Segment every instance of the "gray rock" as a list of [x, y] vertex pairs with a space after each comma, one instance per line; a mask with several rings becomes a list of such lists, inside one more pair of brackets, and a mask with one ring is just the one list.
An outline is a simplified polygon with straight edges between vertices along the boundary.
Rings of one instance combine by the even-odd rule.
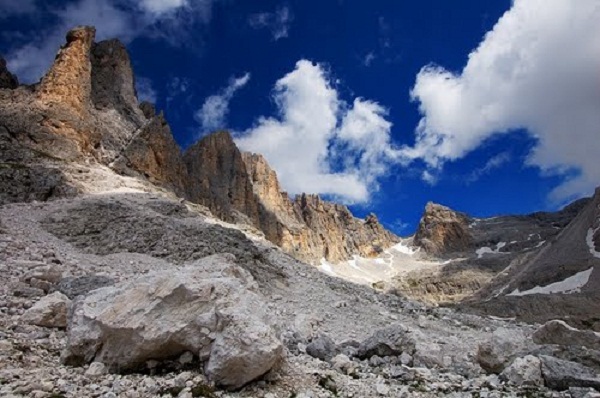
[[570, 326], [566, 322], [559, 320], [552, 320], [540, 327], [533, 335], [533, 341], [538, 344], [552, 344], [563, 345], [582, 346], [596, 350], [600, 350], [600, 334], [591, 330], [579, 330]]
[[499, 373], [517, 357], [525, 353], [527, 347], [526, 338], [521, 334], [512, 329], [500, 328], [494, 332], [489, 340], [479, 345], [476, 357], [477, 363], [486, 371], [490, 373]]
[[541, 370], [541, 363], [540, 359], [534, 356], [529, 355], [524, 357], [515, 359], [500, 375], [500, 379], [501, 379], [517, 386], [542, 386], [544, 383]]
[[282, 357], [283, 346], [266, 322], [265, 305], [261, 297], [255, 292], [256, 284], [250, 274], [231, 262], [232, 256], [212, 256], [180, 270], [175, 274], [170, 271], [156, 272], [131, 281], [95, 290], [75, 302], [67, 333], [67, 345], [62, 354], [62, 362], [71, 365], [79, 365], [93, 361], [103, 362], [110, 371], [124, 371], [141, 369], [148, 360], [167, 360], [189, 351], [198, 355], [202, 361], [207, 361], [205, 369], [207, 376], [218, 385], [228, 388], [238, 388], [269, 371]]
[[328, 336], [323, 333], [316, 338], [311, 341], [306, 347], [306, 353], [313, 357], [326, 361], [330, 360], [332, 358], [337, 354], [338, 350], [334, 341]]
[[48, 282], [54, 284], [58, 283], [62, 277], [62, 270], [56, 265], [47, 265], [45, 266], [38, 267], [25, 275], [25, 280], [29, 281], [34, 278], [39, 280]]
[[66, 295], [71, 299], [75, 299], [77, 296], [84, 295], [92, 291], [100, 288], [114, 285], [115, 280], [107, 276], [95, 275], [85, 275], [87, 276], [73, 277], [67, 277], [60, 280], [56, 288], [59, 291]]
[[23, 314], [22, 321], [28, 323], [39, 326], [48, 327], [64, 328], [67, 327], [67, 315], [71, 306], [71, 300], [60, 292], [55, 292], [42, 298]]
[[542, 375], [545, 381], [546, 385], [550, 388], [558, 390], [565, 390], [571, 387], [588, 387], [600, 389], [600, 379], [596, 373], [591, 369], [577, 363], [563, 360], [548, 356], [540, 356]]
[[412, 332], [406, 327], [400, 324], [396, 324], [377, 331], [371, 336], [361, 343], [358, 349], [357, 356], [362, 359], [367, 359], [375, 355], [382, 357], [394, 355], [400, 355], [405, 352], [411, 355], [415, 352], [415, 347], [416, 343]]
[[85, 375], [89, 377], [96, 377], [101, 376], [107, 373], [107, 371], [106, 367], [103, 363], [99, 362], [92, 362], [87, 370], [86, 369]]

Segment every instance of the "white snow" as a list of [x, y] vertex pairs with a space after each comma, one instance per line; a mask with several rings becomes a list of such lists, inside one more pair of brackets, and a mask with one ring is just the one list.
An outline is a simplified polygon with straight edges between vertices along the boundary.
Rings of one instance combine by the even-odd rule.
[[325, 258], [321, 258], [320, 262], [320, 266], [319, 269], [325, 273], [332, 276], [336, 276], [335, 272], [334, 272], [332, 267], [330, 263], [326, 261], [326, 259]]
[[507, 296], [522, 296], [536, 294], [553, 294], [555, 293], [568, 294], [580, 292], [583, 287], [587, 284], [592, 273], [593, 267], [585, 271], [580, 272], [562, 281], [551, 284], [543, 287], [537, 286], [532, 289], [522, 292], [516, 289]]
[[595, 246], [594, 240], [594, 236], [600, 229], [600, 227], [599, 227], [595, 229], [591, 228], [589, 229], [586, 238], [586, 242], [593, 257], [600, 258], [600, 252], [596, 251]]
[[415, 254], [418, 250], [408, 245], [403, 241], [401, 241], [401, 242], [391, 247], [390, 249], [386, 250], [386, 253], [389, 253], [390, 250], [394, 250], [407, 255], [411, 256]]
[[544, 240], [542, 241], [541, 241], [534, 247], [537, 248], [538, 248], [545, 244], [547, 242]]
[[508, 254], [504, 252], [500, 252], [500, 248], [501, 249], [506, 246], [506, 242], [500, 242], [496, 245], [496, 249], [493, 249], [489, 247], [483, 247], [476, 250], [475, 253], [476, 253], [478, 258], [482, 258], [484, 254]]

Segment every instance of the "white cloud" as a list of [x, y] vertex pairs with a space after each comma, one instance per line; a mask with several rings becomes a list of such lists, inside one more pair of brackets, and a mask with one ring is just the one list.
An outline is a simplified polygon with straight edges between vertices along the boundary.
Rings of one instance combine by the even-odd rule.
[[27, 14], [35, 12], [36, 8], [35, 4], [35, 0], [0, 0], [0, 19], [7, 18], [10, 16]]
[[289, 7], [284, 6], [278, 8], [275, 12], [271, 13], [265, 12], [250, 15], [248, 19], [250, 26], [256, 29], [261, 29], [265, 28], [271, 31], [272, 36], [275, 41], [289, 36], [289, 31], [291, 24], [293, 21], [293, 15]]
[[263, 154], [276, 171], [283, 186], [290, 194], [315, 193], [330, 195], [347, 203], [367, 203], [372, 193], [377, 190], [377, 179], [386, 173], [396, 154], [390, 143], [391, 124], [384, 118], [388, 115], [383, 107], [374, 102], [357, 98], [350, 107], [340, 99], [323, 68], [306, 60], [300, 60], [295, 69], [276, 82], [273, 98], [280, 112], [279, 117], [261, 117], [255, 127], [241, 134], [236, 141], [241, 149]]
[[372, 51], [368, 53], [367, 53], [363, 59], [363, 65], [367, 67], [371, 66], [371, 65], [376, 58], [376, 56], [374, 52]]
[[230, 79], [229, 85], [218, 94], [207, 97], [201, 108], [195, 115], [196, 120], [201, 123], [202, 128], [204, 132], [207, 132], [225, 128], [226, 120], [229, 110], [229, 104], [235, 93], [247, 84], [250, 78], [250, 74], [246, 73], [245, 75], [239, 78], [234, 78]]
[[159, 15], [170, 12], [177, 9], [188, 5], [188, 0], [142, 0], [139, 2], [142, 9], [152, 14]]
[[528, 159], [527, 163], [538, 167], [544, 172], [560, 173], [578, 171], [578, 176], [557, 187], [551, 197], [558, 201], [591, 192], [592, 188], [600, 183], [600, 168], [598, 164], [600, 153], [600, 27], [600, 6], [597, 0], [515, 0], [512, 7], [485, 36], [479, 47], [470, 54], [466, 65], [459, 75], [439, 67], [430, 65], [421, 70], [411, 93], [413, 100], [418, 101], [422, 117], [416, 132], [416, 142], [413, 148], [404, 148], [403, 155], [413, 159], [421, 158], [433, 169], [440, 169], [444, 162], [459, 159], [477, 148], [493, 135], [509, 133], [517, 129], [526, 129], [538, 142]]
[[501, 167], [505, 164], [511, 161], [512, 158], [509, 152], [502, 152], [492, 157], [486, 162], [484, 166], [474, 170], [469, 174], [465, 180], [468, 183], [472, 183], [478, 180], [482, 177]]
[[94, 25], [97, 30], [97, 41], [109, 38], [118, 38], [126, 43], [145, 34], [159, 36], [153, 28], [156, 24], [160, 24], [161, 30], [171, 32], [181, 19], [185, 19], [192, 15], [205, 23], [210, 14], [211, 0], [198, 0], [190, 3], [186, 0], [144, 0], [140, 2], [132, 0], [77, 0], [68, 3], [59, 8], [43, 8], [44, 12], [49, 13], [56, 19], [56, 23], [44, 32], [34, 30], [28, 33], [32, 39], [29, 43], [13, 49], [8, 53], [7, 60], [10, 70], [17, 74], [20, 80], [27, 83], [31, 83], [39, 80], [51, 64], [58, 49], [64, 42], [66, 32], [77, 25]]
[[142, 77], [136, 77], [135, 83], [137, 95], [140, 102], [145, 101], [150, 103], [155, 104], [157, 100], [157, 94], [153, 87], [152, 82], [150, 79]]

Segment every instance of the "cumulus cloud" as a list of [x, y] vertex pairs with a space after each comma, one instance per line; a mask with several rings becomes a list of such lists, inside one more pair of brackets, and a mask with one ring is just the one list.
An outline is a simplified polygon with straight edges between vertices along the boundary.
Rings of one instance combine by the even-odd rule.
[[553, 190], [552, 199], [559, 201], [589, 193], [600, 181], [600, 168], [598, 162], [600, 151], [600, 33], [599, 27], [600, 11], [597, 0], [582, 0], [575, 2], [563, 0], [515, 0], [510, 10], [506, 12], [469, 57], [467, 64], [460, 73], [454, 73], [439, 66], [431, 65], [424, 67], [419, 73], [410, 96], [416, 101], [423, 116], [417, 128], [415, 146], [403, 149], [403, 155], [413, 159], [423, 159], [433, 170], [441, 168], [444, 162], [460, 159], [494, 135], [506, 134], [518, 129], [526, 129], [537, 141], [526, 163], [540, 168], [545, 173], [565, 173], [577, 175]]
[[268, 29], [271, 33], [274, 41], [288, 37], [291, 24], [293, 21], [293, 15], [289, 7], [283, 6], [278, 8], [275, 12], [270, 13], [268, 12], [253, 14], [249, 16], [248, 21], [250, 26], [256, 29]]
[[92, 25], [96, 27], [98, 40], [117, 37], [126, 43], [143, 35], [149, 35], [160, 36], [153, 27], [160, 23], [161, 30], [172, 32], [173, 27], [178, 25], [178, 19], [186, 19], [190, 15], [198, 15], [201, 20], [205, 20], [210, 14], [211, 0], [198, 0], [191, 2], [184, 0], [144, 0], [139, 2], [131, 0], [77, 0], [65, 3], [60, 7], [51, 7], [42, 4], [38, 5], [39, 9], [53, 16], [56, 22], [44, 32], [39, 32], [37, 28], [29, 32], [23, 32], [31, 39], [26, 43], [17, 46], [8, 52], [7, 59], [10, 69], [17, 74], [20, 80], [27, 83], [36, 82], [50, 66], [58, 49], [64, 42], [64, 38], [67, 31], [77, 25]]
[[276, 171], [283, 186], [290, 194], [309, 193], [326, 194], [346, 203], [364, 203], [369, 201], [371, 193], [378, 189], [377, 179], [386, 173], [396, 154], [390, 143], [391, 123], [386, 120], [387, 111], [375, 102], [358, 98], [350, 106], [340, 99], [323, 67], [306, 60], [301, 60], [296, 65], [295, 69], [276, 82], [273, 97], [279, 111], [278, 117], [261, 117], [254, 127], [240, 134], [236, 141], [240, 149], [263, 154]]
[[229, 112], [229, 103], [237, 91], [245, 86], [250, 79], [250, 73], [247, 73], [239, 78], [234, 78], [230, 79], [229, 85], [218, 94], [207, 97], [202, 106], [196, 113], [195, 116], [196, 120], [201, 124], [203, 132], [208, 132], [225, 128], [226, 118]]

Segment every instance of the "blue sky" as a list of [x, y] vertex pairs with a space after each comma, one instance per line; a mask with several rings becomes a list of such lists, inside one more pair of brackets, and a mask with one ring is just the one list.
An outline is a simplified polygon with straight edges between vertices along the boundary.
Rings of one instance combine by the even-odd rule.
[[600, 0], [493, 0], [358, 1], [350, 0], [243, 1], [239, 0], [78, 0], [68, 1], [0, 0], [0, 51], [23, 82], [35, 82], [50, 63], [67, 29], [77, 24], [96, 24], [99, 39], [118, 37], [128, 45], [140, 95], [155, 102], [164, 111], [177, 141], [184, 148], [214, 128], [231, 129], [241, 148], [263, 153], [278, 173], [285, 189], [291, 192], [310, 191], [349, 204], [358, 217], [374, 211], [384, 224], [400, 234], [413, 233], [426, 202], [431, 200], [477, 216], [550, 210], [591, 192], [600, 182], [600, 51]]

